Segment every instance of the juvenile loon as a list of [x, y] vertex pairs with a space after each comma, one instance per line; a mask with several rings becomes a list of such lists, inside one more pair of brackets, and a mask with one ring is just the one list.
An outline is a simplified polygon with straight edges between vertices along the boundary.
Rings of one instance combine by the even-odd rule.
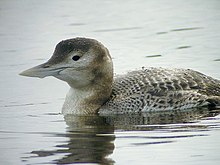
[[99, 113], [120, 113], [169, 110], [184, 109], [211, 105], [216, 106], [220, 105], [220, 81], [193, 70], [187, 69], [146, 68], [142, 68], [114, 78], [113, 73], [113, 66], [111, 57], [107, 48], [95, 39], [83, 38], [75, 38], [64, 40], [58, 43], [52, 56], [47, 62], [27, 70], [26, 70], [19, 74], [25, 76], [43, 78], [49, 76], [53, 76], [68, 83], [70, 87], [70, 89], [66, 97], [62, 110], [62, 114], [76, 114], [81, 115]]

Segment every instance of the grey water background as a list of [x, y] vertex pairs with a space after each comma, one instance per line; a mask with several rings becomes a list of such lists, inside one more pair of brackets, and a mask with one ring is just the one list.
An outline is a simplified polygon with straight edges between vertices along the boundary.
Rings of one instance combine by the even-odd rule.
[[91, 1], [87, 0], [76, 1], [66, 0], [55, 0], [51, 1], [37, 0], [0, 0], [0, 76], [0, 164], [68, 164], [73, 163], [104, 164], [168, 164], [201, 165], [206, 164], [215, 165], [220, 163], [220, 116], [217, 110], [210, 113], [207, 109], [161, 114], [156, 113], [127, 116], [105, 117], [94, 116], [80, 117], [68, 116], [64, 118], [60, 111], [69, 87], [64, 83], [53, 78], [39, 79], [22, 77], [18, 75], [21, 71], [46, 61], [52, 54], [54, 47], [60, 40], [80, 36], [95, 38], [108, 47], [113, 58], [115, 73], [119, 74], [127, 71], [145, 66], [191, 68], [220, 79], [220, 0], [193, 0], [189, 1], [181, 0], [126, 0], [107, 0], [103, 1], [95, 0]]

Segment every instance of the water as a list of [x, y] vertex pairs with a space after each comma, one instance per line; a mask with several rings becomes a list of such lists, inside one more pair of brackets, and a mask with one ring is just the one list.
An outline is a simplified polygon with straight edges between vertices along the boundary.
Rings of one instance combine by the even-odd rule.
[[178, 0], [162, 1], [164, 0], [108, 1], [89, 0], [75, 1], [63, 0], [45, 1], [41, 0], [37, 1], [32, 0], [26, 1], [9, 0], [0, 2], [0, 37], [1, 53], [0, 72], [1, 76], [0, 83], [0, 112], [0, 164], [65, 164], [78, 162], [92, 164], [172, 164], [208, 164], [212, 165], [219, 164], [220, 160], [219, 156], [220, 116], [218, 110], [210, 112], [205, 109], [161, 114], [153, 113], [125, 116], [114, 116], [104, 117], [94, 116], [80, 117], [68, 116], [64, 118], [60, 113], [68, 87], [65, 83], [52, 78], [41, 79], [27, 78], [18, 76], [19, 72], [45, 61], [51, 56], [56, 43], [63, 39], [81, 36], [96, 38], [108, 47], [113, 58], [115, 72], [120, 73], [144, 66], [154, 66], [191, 68], [220, 79], [219, 47], [220, 39], [220, 2], [216, 0], [207, 1], [195, 0], [190, 1]]

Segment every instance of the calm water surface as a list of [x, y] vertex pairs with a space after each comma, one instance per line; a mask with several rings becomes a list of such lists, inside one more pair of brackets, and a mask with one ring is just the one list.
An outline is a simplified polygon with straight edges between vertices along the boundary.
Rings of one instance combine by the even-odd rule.
[[69, 87], [64, 83], [53, 78], [39, 79], [21, 77], [17, 74], [25, 69], [43, 62], [50, 57], [57, 42], [63, 39], [81, 36], [96, 38], [108, 47], [113, 58], [115, 73], [122, 73], [126, 71], [144, 66], [154, 66], [191, 68], [220, 79], [220, 32], [220, 0], [193, 0], [189, 1], [179, 0], [172, 0], [166, 1], [160, 0], [112, 1], [84, 0], [78, 1], [62, 0], [47, 1], [39, 0], [20, 1], [14, 0], [8, 0], [0, 2], [0, 46], [0, 72], [1, 76], [0, 83], [0, 164], [72, 164], [77, 163], [100, 164], [168, 164], [201, 165], [205, 164], [216, 165], [220, 163], [220, 144], [219, 140], [220, 134], [220, 119], [219, 110], [208, 111], [207, 109], [198, 109], [180, 112], [152, 113], [118, 116], [86, 116], [82, 117], [70, 116], [65, 117], [60, 113], [64, 99]]

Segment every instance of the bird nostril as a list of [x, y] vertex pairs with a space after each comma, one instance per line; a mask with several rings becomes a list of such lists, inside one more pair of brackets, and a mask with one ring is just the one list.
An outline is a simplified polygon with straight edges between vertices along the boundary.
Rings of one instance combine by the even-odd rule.
[[47, 65], [44, 65], [43, 68], [49, 68], [51, 66]]

